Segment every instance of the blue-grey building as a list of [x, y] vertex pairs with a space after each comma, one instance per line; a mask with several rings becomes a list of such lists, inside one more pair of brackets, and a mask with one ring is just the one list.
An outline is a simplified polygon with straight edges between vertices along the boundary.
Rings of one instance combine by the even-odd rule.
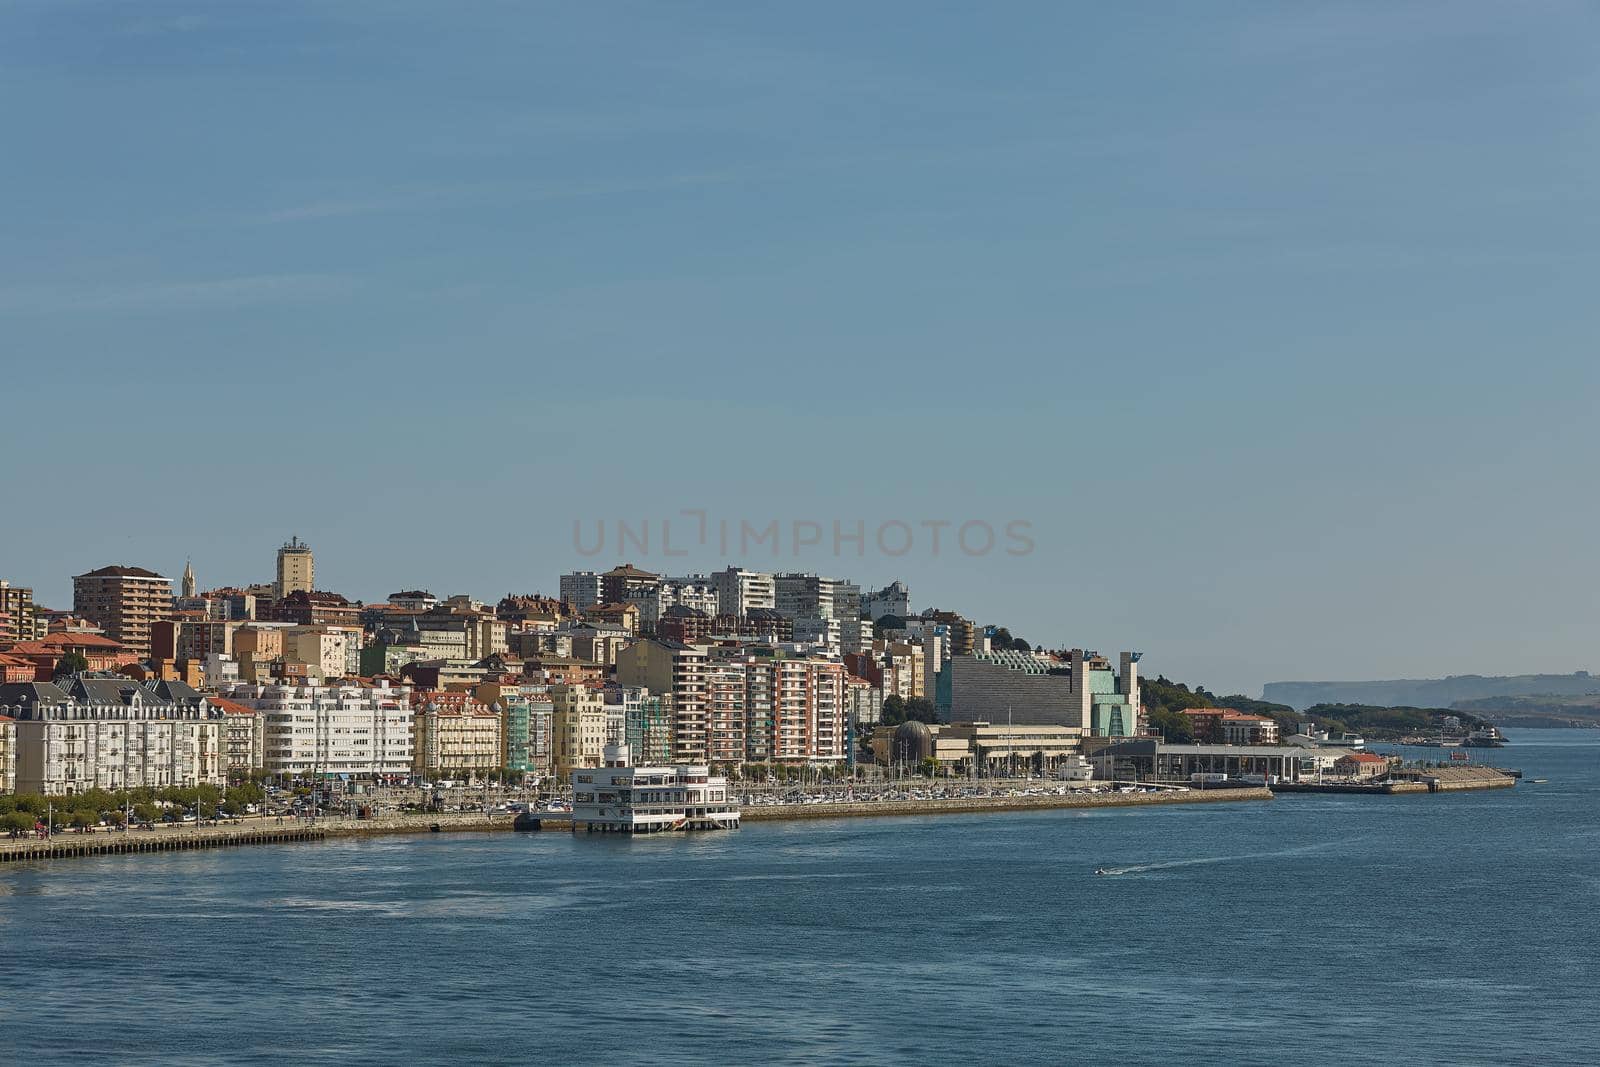
[[936, 677], [934, 701], [942, 722], [1008, 722], [1020, 725], [1062, 725], [1080, 728], [1086, 736], [1136, 736], [1140, 717], [1137, 666], [1140, 653], [1122, 652], [1118, 669], [1100, 654], [1076, 649], [1064, 657], [1007, 650], [951, 657], [942, 664]]

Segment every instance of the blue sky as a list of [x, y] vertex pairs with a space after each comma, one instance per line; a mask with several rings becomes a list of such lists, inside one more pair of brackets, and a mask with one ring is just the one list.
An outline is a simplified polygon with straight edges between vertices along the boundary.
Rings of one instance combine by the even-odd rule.
[[[1595, 662], [1596, 267], [1600, 140], [1600, 13], [1587, 3], [997, 4], [72, 3], [0, 2], [0, 106], [9, 151], [0, 175], [0, 437], [7, 458], [0, 574], [64, 606], [73, 573], [115, 561], [178, 574], [190, 556], [204, 585], [265, 580], [276, 545], [294, 532], [316, 547], [320, 584], [366, 600], [419, 584], [440, 593], [553, 590], [557, 573], [598, 562], [575, 551], [573, 522], [671, 520], [687, 507], [750, 523], [1029, 522], [1034, 551], [969, 558], [919, 542], [906, 555], [754, 554], [748, 564], [909, 581], [916, 605], [954, 608], [1046, 644], [1145, 650], [1149, 669], [1230, 691], [1275, 679], [1569, 671]], [[664, 560], [655, 545], [638, 563], [673, 571], [721, 566], [715, 550]]]

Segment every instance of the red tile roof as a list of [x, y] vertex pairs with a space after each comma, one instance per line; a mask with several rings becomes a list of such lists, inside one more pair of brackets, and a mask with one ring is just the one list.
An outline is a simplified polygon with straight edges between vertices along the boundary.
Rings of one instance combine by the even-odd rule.
[[226, 714], [233, 715], [256, 715], [256, 711], [234, 701], [211, 695], [207, 700]]
[[120, 642], [102, 635], [86, 633], [59, 631], [37, 640], [15, 644], [7, 651], [19, 655], [38, 655], [69, 648], [103, 648], [109, 650], [119, 650], [123, 647]]

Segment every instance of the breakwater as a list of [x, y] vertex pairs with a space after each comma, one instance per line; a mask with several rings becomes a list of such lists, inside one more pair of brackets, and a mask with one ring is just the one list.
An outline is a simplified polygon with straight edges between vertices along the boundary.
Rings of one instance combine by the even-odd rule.
[[1516, 778], [1497, 769], [1484, 767], [1408, 767], [1395, 770], [1387, 780], [1373, 783], [1307, 781], [1273, 784], [1272, 790], [1283, 793], [1345, 793], [1389, 795], [1434, 793], [1509, 788], [1516, 784]]
[[1427, 784], [1419, 782], [1389, 782], [1373, 783], [1300, 781], [1274, 784], [1271, 788], [1276, 793], [1309, 794], [1313, 793], [1332, 794], [1387, 795], [1406, 794], [1425, 794], [1431, 791]]

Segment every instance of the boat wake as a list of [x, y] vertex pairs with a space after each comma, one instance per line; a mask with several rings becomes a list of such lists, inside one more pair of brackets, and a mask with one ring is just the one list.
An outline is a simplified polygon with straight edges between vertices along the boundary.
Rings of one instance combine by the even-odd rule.
[[1256, 859], [1279, 858], [1319, 851], [1345, 842], [1341, 840], [1320, 842], [1314, 844], [1276, 851], [1212, 857], [1206, 857], [1122, 866], [1107, 866], [1094, 869], [1096, 875], [1115, 876], [1153, 872], [1199, 866]]

